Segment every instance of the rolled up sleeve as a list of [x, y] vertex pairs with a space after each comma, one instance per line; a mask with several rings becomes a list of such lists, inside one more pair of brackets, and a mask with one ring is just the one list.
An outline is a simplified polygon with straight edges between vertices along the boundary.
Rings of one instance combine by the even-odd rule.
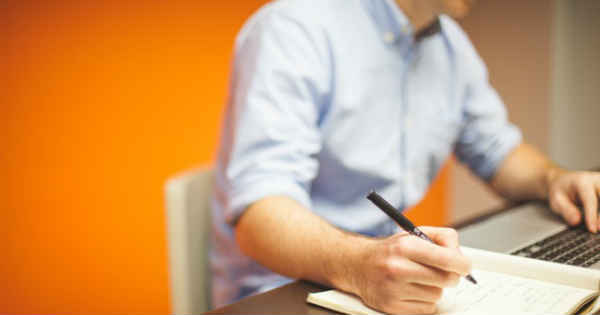
[[459, 160], [464, 163], [477, 175], [487, 182], [493, 177], [502, 161], [522, 142], [522, 136], [520, 130], [514, 125], [508, 121], [506, 110], [502, 101], [497, 93], [489, 83], [487, 72], [482, 61], [478, 59], [473, 63], [473, 79], [467, 84], [464, 95], [463, 126], [455, 149], [455, 153]]
[[238, 37], [231, 81], [230, 93], [216, 169], [216, 195], [228, 224], [234, 224], [249, 205], [268, 196], [281, 195], [289, 197], [310, 208], [310, 184], [317, 174], [318, 166], [316, 155], [321, 151], [321, 138], [318, 125], [322, 105], [327, 95], [328, 85], [326, 54], [319, 44], [318, 34], [291, 17], [269, 12], [258, 21], [250, 21]]

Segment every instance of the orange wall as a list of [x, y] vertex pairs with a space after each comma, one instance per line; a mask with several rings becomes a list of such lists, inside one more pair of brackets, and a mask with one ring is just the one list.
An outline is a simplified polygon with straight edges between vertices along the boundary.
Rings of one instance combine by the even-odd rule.
[[412, 208], [406, 210], [406, 216], [413, 221], [416, 225], [437, 226], [443, 226], [450, 223], [449, 216], [449, 208], [452, 203], [450, 188], [449, 186], [454, 166], [454, 160], [450, 159], [441, 170], [436, 179], [432, 184], [428, 192], [422, 201]]
[[[0, 12], [1, 60], [0, 103], [0, 189], [1, 221], [0, 314], [165, 314], [169, 311], [163, 195], [163, 183], [169, 175], [194, 165], [211, 162], [217, 141], [221, 113], [225, 98], [230, 53], [234, 37], [243, 22], [265, 0], [223, 1], [9, 1]], [[444, 210], [447, 203], [446, 174], [437, 187], [436, 194], [428, 199], [427, 208], [436, 209], [418, 220], [427, 224], [445, 222]]]

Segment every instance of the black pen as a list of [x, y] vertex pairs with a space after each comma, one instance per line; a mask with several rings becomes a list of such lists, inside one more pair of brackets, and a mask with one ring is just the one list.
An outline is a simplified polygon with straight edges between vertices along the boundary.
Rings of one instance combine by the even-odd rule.
[[[407, 218], [399, 211], [374, 191], [373, 191], [366, 197], [396, 222], [407, 232], [420, 238], [435, 244], [427, 235], [420, 230]], [[474, 284], [477, 284], [477, 281], [469, 274], [465, 278]]]

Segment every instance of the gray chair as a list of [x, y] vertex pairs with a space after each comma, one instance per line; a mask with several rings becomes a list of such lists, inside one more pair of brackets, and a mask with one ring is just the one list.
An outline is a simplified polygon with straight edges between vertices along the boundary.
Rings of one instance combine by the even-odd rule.
[[211, 227], [210, 198], [212, 193], [213, 179], [213, 171], [209, 168], [198, 168], [178, 174], [168, 179], [165, 185], [168, 248], [171, 304], [171, 313], [176, 314], [198, 314], [209, 310], [211, 306], [209, 263], [207, 254]]

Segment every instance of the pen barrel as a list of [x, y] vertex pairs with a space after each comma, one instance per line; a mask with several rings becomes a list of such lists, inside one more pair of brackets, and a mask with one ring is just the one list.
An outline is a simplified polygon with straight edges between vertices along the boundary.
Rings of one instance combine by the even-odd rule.
[[401, 214], [401, 212], [389, 203], [379, 195], [373, 191], [366, 197], [390, 217], [397, 223], [405, 230], [409, 232], [413, 231], [416, 227], [410, 221]]

